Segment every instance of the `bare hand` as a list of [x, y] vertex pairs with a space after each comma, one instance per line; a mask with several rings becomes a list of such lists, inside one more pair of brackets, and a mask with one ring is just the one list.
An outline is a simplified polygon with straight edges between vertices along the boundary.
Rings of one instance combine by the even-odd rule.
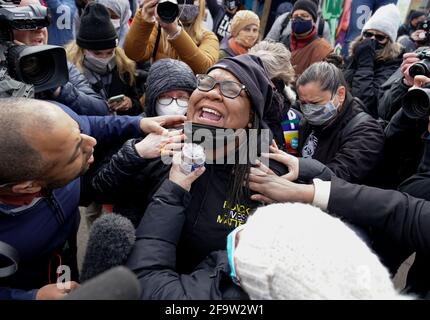
[[165, 115], [167, 116], [162, 116], [146, 118], [142, 118], [140, 122], [140, 127], [143, 132], [148, 133], [154, 133], [162, 135], [168, 135], [168, 130], [162, 127], [174, 127], [175, 125], [182, 124], [186, 120], [186, 116], [176, 115]]
[[61, 91], [61, 87], [59, 87], [53, 92], [52, 96], [53, 94], [53, 97], [58, 97], [60, 95]]
[[251, 200], [258, 201], [265, 203], [284, 202], [293, 202], [312, 203], [314, 196], [314, 186], [312, 185], [297, 184], [289, 181], [283, 177], [279, 177], [273, 174], [264, 173], [259, 168], [251, 168], [251, 172], [249, 176], [249, 188], [258, 194], [251, 195]]
[[160, 25], [166, 32], [169, 36], [173, 36], [178, 32], [179, 28], [178, 19], [171, 23], [166, 23], [162, 21], [161, 20], [157, 14], [156, 15], [156, 19]]
[[185, 135], [182, 132], [182, 130], [177, 130], [175, 131], [171, 131], [166, 134], [160, 135], [152, 133], [148, 134], [144, 139], [139, 142], [135, 144], [136, 151], [138, 152], [139, 156], [145, 159], [151, 159], [156, 158], [162, 156], [173, 156], [175, 151], [181, 150], [183, 143], [181, 142], [185, 139]]
[[297, 157], [290, 155], [282, 150], [276, 149], [275, 148], [271, 146], [270, 149], [271, 153], [267, 154], [262, 154], [263, 157], [268, 157], [268, 158], [279, 162], [283, 164], [287, 167], [289, 172], [286, 174], [281, 177], [284, 178], [290, 181], [294, 181], [298, 179], [299, 173], [299, 161]]
[[403, 75], [405, 80], [404, 81], [407, 86], [412, 86], [414, 82], [412, 77], [409, 74], [409, 70], [410, 66], [419, 61], [419, 58], [418, 58], [416, 53], [412, 52], [408, 53], [403, 54], [403, 61], [400, 67], [400, 69]]
[[125, 96], [123, 100], [121, 101], [116, 102], [108, 103], [111, 111], [124, 111], [128, 110], [132, 108], [132, 102], [130, 98], [126, 96]]
[[183, 173], [180, 167], [181, 159], [181, 152], [176, 152], [173, 157], [173, 161], [172, 166], [170, 170], [169, 176], [169, 180], [175, 183], [187, 191], [190, 191], [192, 183], [205, 172], [205, 167], [203, 166], [195, 170], [188, 174]]
[[413, 87], [410, 89], [422, 88], [426, 86], [430, 83], [430, 78], [427, 77], [423, 75], [418, 75], [414, 77], [413, 82]]
[[[60, 289], [56, 283], [54, 284], [50, 284], [43, 287], [38, 290], [36, 296], [36, 300], [50, 300], [63, 299], [66, 295], [68, 293], [72, 290], [73, 290], [80, 286], [77, 282], [73, 281], [69, 282], [63, 283], [62, 284], [65, 288], [61, 289]], [[71, 288], [69, 289], [65, 289], [67, 288]]]
[[141, 12], [143, 20], [144, 20], [149, 23], [151, 23], [155, 22], [155, 13], [156, 7], [158, 3], [158, 0], [145, 0]]

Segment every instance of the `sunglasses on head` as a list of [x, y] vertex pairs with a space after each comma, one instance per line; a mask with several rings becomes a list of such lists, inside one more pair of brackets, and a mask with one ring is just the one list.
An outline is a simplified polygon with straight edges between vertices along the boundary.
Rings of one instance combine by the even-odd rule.
[[387, 36], [379, 34], [376, 34], [368, 31], [364, 31], [366, 32], [363, 32], [363, 37], [366, 38], [370, 38], [374, 37], [378, 42], [381, 42], [385, 40], [386, 38], [387, 40]]

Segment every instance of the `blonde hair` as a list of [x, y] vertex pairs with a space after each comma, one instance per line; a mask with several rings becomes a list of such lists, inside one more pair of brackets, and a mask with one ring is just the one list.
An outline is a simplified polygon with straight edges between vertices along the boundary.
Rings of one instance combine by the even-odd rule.
[[[205, 13], [205, 0], [199, 0], [199, 12], [194, 22], [188, 27], [181, 26], [187, 33], [191, 38], [196, 45], [199, 46], [203, 38], [205, 32], [208, 32], [208, 30], [204, 29], [203, 24]], [[161, 31], [164, 35], [162, 38], [163, 43], [163, 47], [167, 51], [163, 52], [170, 57], [173, 57], [173, 49], [167, 39], [167, 35], [162, 28]]]
[[[377, 55], [376, 56], [376, 61], [382, 61], [391, 60], [396, 58], [400, 55], [402, 46], [397, 42], [393, 43], [389, 37], [387, 37], [387, 42], [382, 50], [378, 51]], [[360, 35], [354, 39], [351, 43], [349, 49], [349, 57], [353, 57], [356, 46], [364, 39], [363, 35]]]
[[[122, 81], [127, 82], [128, 79], [128, 85], [132, 86], [135, 82], [136, 63], [125, 55], [124, 51], [121, 47], [116, 47], [114, 51], [115, 55], [115, 59], [118, 70], [119, 75]], [[83, 62], [84, 56], [83, 48], [79, 47], [75, 41], [72, 41], [65, 46], [68, 61], [75, 65], [82, 73], [84, 70]]]
[[251, 48], [248, 53], [257, 56], [261, 59], [266, 70], [268, 74], [271, 79], [278, 78], [283, 80], [285, 84], [290, 84], [294, 83], [295, 77], [295, 73], [293, 67], [291, 63], [291, 55], [290, 51], [286, 48], [284, 44], [278, 42], [266, 41], [261, 41]]

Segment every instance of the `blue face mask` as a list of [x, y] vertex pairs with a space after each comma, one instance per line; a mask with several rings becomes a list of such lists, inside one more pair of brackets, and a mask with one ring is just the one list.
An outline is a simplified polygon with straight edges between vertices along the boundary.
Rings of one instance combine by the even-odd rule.
[[311, 20], [306, 20], [299, 18], [295, 18], [297, 19], [292, 20], [292, 31], [296, 34], [301, 34], [309, 32], [312, 29], [313, 25], [313, 21]]
[[330, 101], [324, 105], [312, 104], [305, 104], [301, 105], [301, 110], [303, 113], [303, 115], [309, 124], [316, 126], [320, 126], [327, 123], [336, 117], [338, 111], [336, 107], [334, 106], [333, 101]]
[[231, 231], [227, 237], [227, 249], [226, 247], [228, 261], [230, 268], [230, 276], [232, 280], [235, 284], [239, 285], [239, 279], [238, 279], [234, 265], [234, 257], [236, 245], [236, 237], [237, 233], [243, 229], [244, 225], [242, 225]]

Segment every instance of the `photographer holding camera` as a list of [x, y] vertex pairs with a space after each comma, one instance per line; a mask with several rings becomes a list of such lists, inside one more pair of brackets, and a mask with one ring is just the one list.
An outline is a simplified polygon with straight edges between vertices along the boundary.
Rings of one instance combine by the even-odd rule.
[[[107, 115], [109, 110], [106, 102], [97, 94], [92, 90], [87, 80], [72, 63], [67, 63], [68, 73], [68, 82], [54, 89], [51, 89], [40, 94], [39, 98], [54, 100], [66, 105], [80, 115]], [[32, 46], [40, 46], [48, 44], [48, 32], [46, 27], [34, 30], [12, 30], [15, 42], [18, 44]], [[22, 0], [19, 6], [35, 5], [40, 6], [39, 0]], [[40, 66], [43, 67], [47, 68], [47, 66]], [[52, 62], [45, 62], [48, 64]]]
[[[384, 149], [384, 159], [374, 183], [375, 186], [386, 188], [397, 188], [400, 183], [415, 173], [417, 169], [422, 153], [423, 147], [423, 143], [421, 137], [427, 128], [428, 120], [428, 116], [418, 117], [412, 115], [414, 109], [428, 109], [424, 104], [421, 108], [414, 107], [416, 103], [414, 98], [415, 94], [411, 97], [407, 97], [409, 91], [414, 86], [423, 87], [425, 83], [424, 79], [429, 79], [430, 75], [418, 74], [425, 69], [426, 59], [421, 55], [422, 49], [415, 52], [404, 54], [402, 63], [400, 67], [380, 89], [385, 93], [379, 98], [378, 109], [378, 114], [380, 118], [386, 121], [387, 125], [385, 129], [385, 133], [386, 139]], [[412, 109], [409, 113], [413, 117], [408, 117], [404, 111]], [[417, 112], [421, 114], [424, 112]]]
[[150, 60], [154, 62], [161, 59], [166, 58], [178, 59], [186, 63], [190, 66], [194, 73], [203, 73], [218, 60], [219, 54], [219, 43], [216, 35], [212, 32], [203, 28], [203, 20], [205, 12], [205, 4], [204, 0], [160, 0], [147, 0], [138, 11], [132, 23], [124, 44], [124, 50], [128, 57], [137, 62]]

